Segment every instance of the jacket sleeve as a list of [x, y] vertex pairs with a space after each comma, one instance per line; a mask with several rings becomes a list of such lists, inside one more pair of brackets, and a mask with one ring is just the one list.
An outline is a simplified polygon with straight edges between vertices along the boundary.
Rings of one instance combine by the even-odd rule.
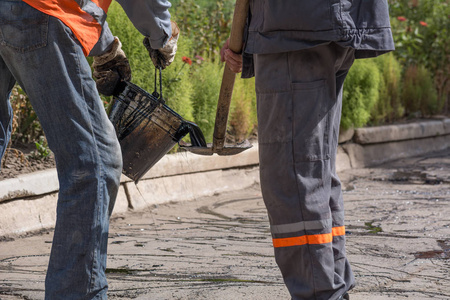
[[170, 2], [166, 0], [118, 0], [118, 1], [137, 30], [145, 36], [150, 38], [150, 44], [153, 49], [158, 49], [163, 47], [172, 35], [170, 19], [170, 14], [168, 10], [171, 6]]
[[107, 22], [105, 21], [102, 26], [102, 30], [101, 35], [98, 41], [94, 47], [91, 50], [88, 56], [97, 56], [102, 54], [109, 50], [114, 40], [114, 36], [112, 34]]

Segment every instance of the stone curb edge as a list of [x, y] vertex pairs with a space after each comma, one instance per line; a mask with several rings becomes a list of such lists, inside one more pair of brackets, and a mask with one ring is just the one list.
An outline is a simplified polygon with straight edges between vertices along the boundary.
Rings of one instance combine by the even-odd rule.
[[[136, 186], [128, 177], [122, 176], [119, 193], [113, 214], [119, 214], [131, 209], [136, 210], [143, 209], [152, 205], [172, 201], [185, 201], [226, 191], [243, 189], [259, 182], [258, 165], [258, 146], [256, 143], [252, 148], [238, 155], [232, 156], [199, 156], [187, 152], [167, 155], [151, 169]], [[418, 155], [450, 148], [450, 118], [424, 121], [407, 124], [362, 128], [343, 133], [344, 138], [340, 137], [336, 167], [338, 172], [348, 169], [372, 166], [396, 159]], [[17, 235], [54, 226], [58, 186], [56, 169], [22, 175], [16, 178], [0, 181], [0, 214], [2, 218], [0, 222], [0, 236]]]

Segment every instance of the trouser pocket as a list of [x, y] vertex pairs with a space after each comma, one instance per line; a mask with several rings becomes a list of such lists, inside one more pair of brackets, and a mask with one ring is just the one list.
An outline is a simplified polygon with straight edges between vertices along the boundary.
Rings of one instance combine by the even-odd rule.
[[49, 16], [35, 9], [23, 2], [13, 1], [0, 1], [0, 44], [9, 47], [18, 52], [25, 52], [34, 50], [43, 47], [47, 46], [48, 24]]
[[292, 100], [293, 122], [292, 126], [294, 162], [311, 161], [321, 160], [330, 158], [329, 136], [330, 136], [330, 120], [331, 116], [330, 112], [335, 103], [329, 96], [328, 90], [325, 79], [319, 81], [300, 83], [292, 83]]

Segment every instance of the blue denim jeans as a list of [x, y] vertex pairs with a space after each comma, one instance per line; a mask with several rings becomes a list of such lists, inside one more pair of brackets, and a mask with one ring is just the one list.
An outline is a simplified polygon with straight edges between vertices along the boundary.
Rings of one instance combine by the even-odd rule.
[[19, 0], [0, 0], [0, 154], [3, 155], [11, 135], [12, 110], [8, 99], [14, 85], [17, 81], [27, 94], [45, 132], [49, 146], [55, 156], [60, 186], [57, 210], [57, 219], [48, 269], [45, 284], [45, 299], [106, 299], [107, 283], [105, 275], [109, 218], [116, 198], [122, 167], [120, 146], [118, 142], [112, 125], [108, 119], [92, 78], [90, 67], [84, 56], [80, 45], [69, 28], [57, 19], [37, 11]]

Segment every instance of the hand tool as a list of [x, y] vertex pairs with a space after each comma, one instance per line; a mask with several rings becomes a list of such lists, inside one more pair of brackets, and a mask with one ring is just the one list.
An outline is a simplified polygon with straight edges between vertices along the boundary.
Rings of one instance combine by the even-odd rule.
[[[199, 155], [212, 155], [215, 153], [219, 155], [234, 155], [239, 153], [252, 147], [252, 146], [247, 139], [241, 143], [234, 145], [225, 145], [226, 128], [227, 124], [231, 100], [236, 74], [230, 70], [228, 66], [225, 66], [222, 81], [217, 107], [214, 132], [213, 137], [213, 144], [209, 144], [205, 147], [199, 146], [194, 143], [190, 145], [181, 145], [181, 148]], [[235, 7], [229, 43], [229, 49], [236, 53], [242, 53], [244, 28], [248, 13], [249, 4], [247, 0], [237, 0]]]

